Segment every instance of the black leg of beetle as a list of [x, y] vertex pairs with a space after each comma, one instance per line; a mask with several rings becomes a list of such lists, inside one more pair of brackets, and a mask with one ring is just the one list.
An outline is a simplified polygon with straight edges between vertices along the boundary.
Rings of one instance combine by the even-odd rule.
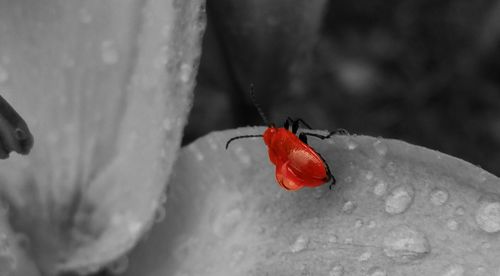
[[298, 121], [293, 121], [292, 126], [292, 133], [296, 134], [298, 130], [299, 126], [299, 125]]
[[307, 136], [302, 133], [300, 133], [298, 137], [303, 143], [308, 144], [307, 141]]
[[307, 136], [312, 136], [321, 139], [325, 139], [329, 138], [334, 135], [348, 135], [349, 133], [344, 129], [336, 129], [338, 130], [333, 131], [326, 135], [316, 134], [317, 133], [312, 133], [302, 132]]
[[329, 186], [329, 189], [332, 190], [332, 185], [333, 187], [336, 183], [336, 180], [331, 171], [328, 164], [321, 154], [320, 154], [317, 152], [316, 152], [320, 157], [325, 165], [327, 171], [327, 175], [328, 177], [331, 182]]
[[289, 124], [289, 119], [287, 119], [284, 124], [284, 128], [288, 130], [290, 125]]
[[312, 127], [302, 119], [300, 118], [299, 118], [295, 120], [294, 120], [290, 117], [289, 117], [286, 119], [292, 122], [296, 122], [297, 124], [299, 123], [303, 124], [306, 128], [311, 129], [312, 129]]
[[332, 190], [332, 187], [335, 186], [336, 182], [336, 180], [333, 176], [332, 174], [331, 178], [332, 176], [331, 184], [330, 182], [329, 189]]

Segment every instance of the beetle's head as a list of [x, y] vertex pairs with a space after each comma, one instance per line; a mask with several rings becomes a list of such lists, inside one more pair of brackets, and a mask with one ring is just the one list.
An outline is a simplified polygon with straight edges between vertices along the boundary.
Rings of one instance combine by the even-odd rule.
[[263, 138], [266, 145], [270, 145], [272, 139], [276, 133], [277, 131], [277, 129], [272, 123], [265, 131], [263, 135]]

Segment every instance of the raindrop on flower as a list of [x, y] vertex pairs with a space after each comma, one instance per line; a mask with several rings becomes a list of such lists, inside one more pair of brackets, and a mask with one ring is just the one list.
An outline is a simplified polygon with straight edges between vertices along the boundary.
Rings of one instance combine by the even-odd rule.
[[343, 266], [339, 265], [335, 265], [331, 270], [330, 269], [329, 276], [343, 276], [344, 274], [344, 270]]
[[440, 189], [434, 189], [430, 194], [430, 199], [431, 203], [437, 206], [440, 206], [444, 204], [448, 199], [449, 195], [447, 191]]
[[408, 185], [401, 185], [394, 188], [387, 197], [385, 203], [385, 211], [390, 214], [399, 214], [405, 212], [413, 201], [414, 194], [414, 190], [412, 186]]
[[309, 241], [310, 240], [306, 237], [302, 235], [300, 235], [294, 242], [294, 243], [290, 245], [290, 250], [292, 253], [296, 253], [304, 250], [307, 248]]
[[379, 180], [374, 187], [374, 189], [373, 191], [375, 195], [380, 196], [384, 195], [385, 194], [387, 190], [387, 186], [388, 186], [386, 182], [381, 180]]
[[349, 150], [353, 150], [357, 148], [358, 146], [358, 144], [352, 140], [351, 139], [347, 139], [347, 147]]
[[461, 276], [465, 275], [465, 270], [463, 266], [458, 264], [455, 264], [448, 266], [445, 270], [441, 275], [442, 276]]
[[450, 230], [454, 231], [458, 229], [458, 223], [457, 221], [453, 219], [449, 219], [447, 222], [447, 226]]
[[342, 211], [347, 214], [351, 214], [354, 210], [356, 208], [356, 204], [355, 203], [351, 201], [347, 201], [347, 203], [346, 201], [342, 208]]
[[101, 43], [101, 56], [104, 63], [110, 65], [114, 64], [118, 62], [119, 58], [118, 52], [115, 45], [113, 41], [107, 40]]
[[380, 140], [376, 140], [373, 144], [374, 147], [377, 153], [381, 156], [385, 156], [388, 150], [387, 145], [383, 142]]
[[494, 233], [500, 231], [500, 202], [483, 202], [476, 211], [475, 218], [476, 222], [481, 229], [489, 233]]
[[0, 84], [6, 82], [8, 80], [9, 76], [9, 75], [6, 69], [0, 64]]
[[425, 235], [421, 232], [407, 225], [400, 225], [391, 229], [384, 238], [384, 252], [386, 256], [400, 263], [405, 263], [419, 259], [420, 259], [427, 255], [431, 251], [430, 245]]
[[387, 275], [386, 271], [379, 267], [373, 267], [369, 269], [367, 275], [370, 276], [385, 276]]

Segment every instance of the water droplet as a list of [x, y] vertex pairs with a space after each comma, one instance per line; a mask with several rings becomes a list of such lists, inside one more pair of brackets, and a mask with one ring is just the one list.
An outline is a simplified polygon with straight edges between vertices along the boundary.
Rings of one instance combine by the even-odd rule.
[[456, 215], [460, 215], [460, 216], [465, 214], [465, 210], [464, 207], [460, 206], [456, 208], [455, 213]]
[[390, 214], [398, 214], [402, 213], [408, 209], [413, 200], [414, 194], [414, 190], [412, 186], [408, 185], [401, 185], [392, 189], [385, 202], [385, 211]]
[[233, 231], [241, 220], [242, 216], [242, 212], [240, 209], [236, 208], [229, 211], [224, 214], [219, 215], [215, 220], [213, 224], [213, 232], [219, 237], [223, 238], [227, 238], [229, 234]]
[[354, 227], [357, 228], [358, 228], [362, 227], [363, 223], [364, 222], [360, 219], [356, 219]]
[[238, 265], [244, 258], [245, 254], [245, 250], [243, 249], [238, 249], [240, 250], [236, 250], [232, 255], [233, 259], [232, 261], [232, 265], [233, 267]]
[[166, 211], [164, 207], [162, 206], [160, 206], [156, 209], [155, 214], [155, 220], [154, 218], [155, 223], [159, 223], [159, 222], [163, 221], [166, 215]]
[[386, 154], [388, 150], [387, 145], [383, 142], [382, 141], [377, 139], [373, 144], [374, 147], [377, 153], [382, 156], [386, 155]]
[[93, 19], [92, 15], [90, 13], [87, 9], [83, 9], [81, 10], [80, 11], [80, 21], [85, 24], [91, 23]]
[[329, 276], [343, 276], [344, 274], [344, 270], [343, 266], [339, 265], [335, 265], [331, 270], [330, 269]]
[[359, 256], [358, 260], [362, 262], [362, 261], [366, 261], [371, 258], [372, 254], [372, 253], [368, 251], [366, 252], [365, 252], [361, 255]]
[[484, 250], [490, 249], [491, 248], [491, 244], [488, 242], [484, 242], [481, 244], [481, 248]]
[[344, 241], [345, 244], [352, 244], [353, 243], [353, 239], [349, 237], [347, 238], [345, 238]]
[[369, 269], [367, 275], [370, 276], [385, 276], [387, 275], [386, 271], [379, 267], [373, 267]]
[[454, 231], [458, 229], [458, 223], [457, 221], [453, 219], [449, 219], [447, 222], [447, 226], [450, 230]]
[[329, 242], [332, 243], [337, 243], [338, 239], [339, 238], [335, 235], [330, 235], [328, 239]]
[[192, 66], [186, 63], [182, 63], [180, 67], [180, 78], [182, 82], [186, 83], [190, 80], [192, 73]]
[[110, 65], [114, 64], [118, 62], [119, 58], [118, 52], [115, 45], [113, 41], [107, 40], [102, 42], [101, 47], [101, 57], [104, 63]]
[[347, 201], [347, 203], [346, 201], [342, 208], [342, 211], [347, 214], [351, 214], [354, 210], [356, 208], [356, 204], [355, 203], [351, 201]]
[[304, 250], [307, 248], [309, 241], [310, 240], [306, 237], [302, 235], [300, 235], [295, 241], [294, 243], [290, 245], [290, 250], [292, 253], [296, 253]]
[[251, 158], [244, 148], [240, 146], [236, 146], [238, 147], [235, 147], [235, 151], [236, 155], [242, 164], [247, 165], [247, 166], [251, 164]]
[[500, 202], [485, 202], [480, 205], [476, 212], [475, 218], [476, 222], [481, 229], [489, 233], [492, 233], [500, 231]]
[[400, 225], [393, 228], [389, 231], [384, 239], [384, 251], [385, 255], [394, 260], [401, 263], [405, 263], [422, 258], [430, 252], [430, 245], [425, 235], [421, 232], [406, 225]]
[[386, 173], [389, 175], [394, 177], [396, 175], [397, 171], [397, 167], [395, 163], [391, 161], [390, 161], [386, 164], [385, 169]]
[[373, 173], [372, 171], [367, 171], [365, 175], [366, 180], [370, 180], [373, 179], [374, 174]]
[[368, 228], [375, 228], [376, 226], [376, 222], [372, 220], [370, 220], [368, 224]]
[[345, 179], [345, 182], [348, 183], [352, 182], [352, 177], [351, 176], [347, 176]]
[[463, 266], [458, 264], [455, 264], [448, 266], [444, 272], [443, 272], [442, 276], [463, 276], [465, 272], [465, 270]]
[[346, 144], [347, 142], [347, 147], [349, 150], [353, 150], [357, 148], [358, 146], [358, 144], [351, 139], [348, 138]]
[[168, 118], [165, 118], [162, 123], [162, 126], [164, 130], [168, 130], [167, 131], [172, 129], [173, 128], [173, 124], [172, 119]]
[[430, 200], [434, 205], [439, 206], [443, 205], [448, 199], [449, 195], [447, 191], [439, 189], [434, 189], [430, 194]]
[[9, 77], [9, 75], [6, 69], [0, 64], [0, 83], [3, 83], [7, 81]]
[[126, 271], [129, 265], [129, 260], [127, 256], [124, 256], [120, 258], [107, 267], [110, 272], [115, 275], [122, 274]]
[[375, 195], [379, 196], [383, 196], [386, 192], [387, 190], [387, 186], [388, 186], [386, 182], [381, 180], [379, 180], [374, 187], [374, 191], [373, 191]]

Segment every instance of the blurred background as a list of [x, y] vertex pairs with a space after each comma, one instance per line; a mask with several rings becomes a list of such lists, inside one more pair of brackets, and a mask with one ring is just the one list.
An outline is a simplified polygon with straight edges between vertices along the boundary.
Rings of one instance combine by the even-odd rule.
[[378, 0], [332, 1], [319, 0], [303, 1], [278, 0], [274, 1], [260, 0], [249, 1], [209, 0], [206, 7], [208, 20], [193, 107], [185, 133], [184, 145], [212, 131], [251, 125], [264, 125], [249, 98], [249, 84], [254, 83], [258, 100], [271, 120], [281, 125], [286, 117], [301, 118], [317, 129], [345, 128], [351, 133], [399, 139], [456, 156], [500, 175], [500, 1], [496, 0], [424, 0], [382, 1]]

